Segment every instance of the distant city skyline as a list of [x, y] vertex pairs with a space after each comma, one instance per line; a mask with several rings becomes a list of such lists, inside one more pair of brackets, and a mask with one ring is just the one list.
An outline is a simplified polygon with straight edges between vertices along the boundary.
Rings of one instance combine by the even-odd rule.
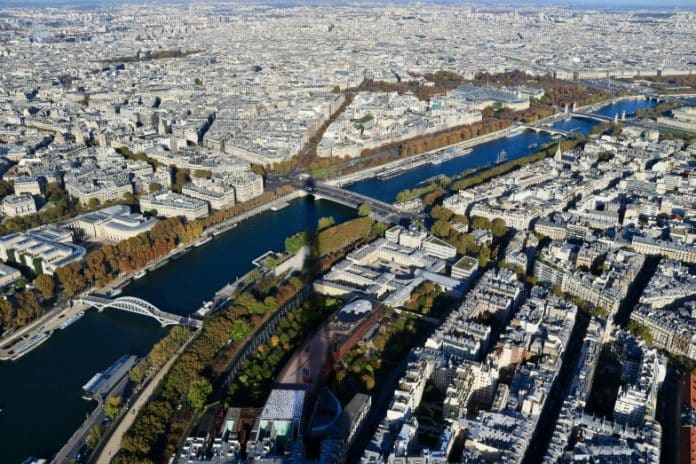
[[[242, 3], [276, 5], [296, 5], [339, 4], [343, 5], [354, 4], [368, 4], [372, 5], [385, 4], [408, 4], [412, 3], [455, 4], [459, 3], [466, 4], [497, 5], [544, 6], [553, 6], [573, 8], [588, 8], [611, 9], [642, 8], [668, 10], [675, 8], [681, 8], [696, 9], [696, 0], [613, 0], [609, 1], [595, 0], [522, 0], [476, 0], [472, 1], [446, 0], [421, 1], [409, 0], [382, 1], [376, 0], [361, 0], [355, 1], [341, 0], [242, 0], [233, 3]], [[74, 5], [79, 6], [101, 5], [111, 3], [144, 3], [144, 0], [3, 0], [2, 5], [10, 7], [29, 7]], [[153, 3], [181, 4], [212, 3], [226, 3], [226, 0], [189, 0], [159, 1]]]

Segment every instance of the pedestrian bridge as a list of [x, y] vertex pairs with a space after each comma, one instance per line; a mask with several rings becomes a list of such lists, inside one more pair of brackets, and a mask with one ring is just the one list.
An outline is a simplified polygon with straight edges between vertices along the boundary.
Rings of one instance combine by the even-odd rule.
[[106, 308], [111, 308], [155, 318], [162, 326], [173, 325], [184, 325], [199, 328], [202, 326], [202, 321], [162, 311], [152, 304], [140, 298], [127, 296], [114, 299], [110, 299], [92, 295], [88, 295], [79, 299], [78, 301], [96, 308], [100, 311]]

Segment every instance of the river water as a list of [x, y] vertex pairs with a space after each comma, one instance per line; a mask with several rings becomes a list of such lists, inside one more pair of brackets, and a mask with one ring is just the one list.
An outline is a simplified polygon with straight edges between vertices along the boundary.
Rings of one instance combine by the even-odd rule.
[[[65, 330], [55, 332], [49, 340], [19, 360], [0, 364], [0, 450], [0, 462], [4, 464], [17, 463], [32, 455], [50, 457], [63, 445], [96, 404], [81, 399], [81, 388], [95, 373], [103, 370], [125, 353], [145, 355], [154, 343], [168, 332], [153, 319], [106, 308], [102, 313], [91, 310], [81, 319]], [[286, 236], [309, 227], [315, 227], [319, 217], [333, 216], [337, 223], [356, 216], [353, 209], [324, 200], [315, 201], [310, 198], [301, 198], [291, 202], [289, 206], [277, 212], [268, 211], [242, 222], [235, 228], [217, 237], [212, 241], [154, 271], [127, 287], [124, 294], [140, 297], [169, 312], [187, 314], [199, 308], [203, 300], [210, 299], [221, 287], [252, 269], [252, 260], [268, 250], [283, 250]]]
[[[553, 139], [546, 133], [538, 134], [532, 131], [526, 131], [519, 135], [497, 139], [474, 146], [471, 154], [448, 161], [438, 165], [426, 164], [407, 171], [400, 175], [389, 179], [382, 180], [375, 178], [361, 180], [345, 187], [349, 190], [387, 202], [394, 202], [397, 194], [404, 189], [413, 187], [439, 174], [450, 176], [458, 174], [465, 170], [479, 167], [488, 163], [493, 164], [501, 150], [505, 150], [508, 160], [516, 159], [530, 154], [538, 150], [537, 147]], [[638, 109], [654, 107], [656, 103], [645, 99], [618, 102], [620, 103], [605, 106], [597, 110], [597, 114], [612, 116], [625, 110], [628, 116], [632, 115]], [[570, 118], [556, 123], [552, 126], [558, 129], [570, 131], [577, 131], [583, 134], [588, 134], [599, 121], [581, 118]]]
[[[127, 353], [143, 355], [168, 331], [152, 319], [107, 309], [101, 313], [91, 310], [80, 320], [64, 331], [58, 331], [44, 344], [17, 361], [0, 364], [0, 453], [0, 462], [10, 464], [19, 462], [31, 455], [50, 457], [63, 445], [94, 406], [81, 398], [81, 387], [97, 372], [104, 370], [121, 355]], [[268, 250], [283, 250], [285, 236], [315, 225], [320, 216], [333, 216], [338, 223], [355, 216], [355, 210], [327, 201], [305, 198], [292, 201], [288, 207], [276, 212], [268, 211], [240, 223], [238, 227], [134, 282], [125, 289], [124, 294], [140, 297], [169, 312], [180, 314], [191, 313], [223, 286], [252, 269], [251, 261]], [[510, 160], [535, 152], [536, 147], [552, 140], [548, 134], [528, 131], [519, 135], [499, 139], [476, 146], [470, 155], [436, 165], [427, 164], [388, 180], [369, 179], [350, 185], [348, 189], [390, 202], [394, 200], [398, 192], [439, 174], [452, 175], [493, 162], [503, 148]], [[571, 119], [557, 123], [557, 128], [588, 133], [597, 122], [581, 119]], [[598, 110], [612, 113], [626, 109], [627, 114], [655, 103], [630, 101]]]

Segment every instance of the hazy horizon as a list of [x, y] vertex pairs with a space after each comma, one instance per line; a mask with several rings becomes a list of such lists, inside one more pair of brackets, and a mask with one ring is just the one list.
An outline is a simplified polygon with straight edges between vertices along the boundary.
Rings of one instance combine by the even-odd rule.
[[[378, 0], [249, 0], [238, 0], [233, 3], [241, 3], [275, 5], [320, 5], [337, 4], [341, 5], [354, 4], [369, 4], [373, 6], [381, 3], [388, 4], [430, 3], [435, 4], [447, 4], [470, 3], [483, 5], [532, 6], [565, 6], [569, 8], [619, 9], [652, 9], [669, 10], [675, 8], [681, 8], [696, 9], [696, 0], [670, 0], [666, 1], [656, 0], [543, 0], [472, 0], [466, 1], [452, 0], [417, 1], [413, 0], [395, 0], [382, 2]], [[4, 7], [79, 6], [97, 6], [112, 3], [162, 3], [179, 4], [212, 3], [225, 3], [225, 0], [176, 0], [172, 1], [158, 0], [0, 0], [0, 8]]]

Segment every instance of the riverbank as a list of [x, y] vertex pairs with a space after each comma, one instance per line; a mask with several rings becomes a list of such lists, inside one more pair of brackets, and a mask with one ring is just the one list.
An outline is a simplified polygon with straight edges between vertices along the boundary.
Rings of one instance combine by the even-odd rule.
[[[92, 293], [109, 294], [115, 290], [123, 287], [133, 279], [136, 274], [145, 269], [150, 270], [164, 266], [170, 263], [172, 258], [179, 257], [182, 252], [190, 248], [194, 244], [181, 244], [172, 250], [165, 256], [153, 262], [142, 268], [117, 277], [106, 285], [85, 291], [68, 301], [59, 303], [36, 320], [19, 329], [0, 341], [0, 361], [15, 361], [24, 356], [43, 343], [67, 320], [83, 311], [88, 311], [92, 307], [77, 300], [81, 297]], [[286, 206], [290, 201], [307, 196], [307, 192], [300, 190], [296, 190], [267, 202], [204, 230], [204, 235], [220, 234], [230, 230], [237, 226], [240, 222], [275, 208], [280, 209]], [[42, 333], [47, 334], [47, 338], [20, 353], [15, 353], [13, 349], [25, 341], [40, 337]]]
[[[455, 144], [433, 150], [417, 155], [392, 161], [388, 163], [336, 178], [324, 182], [328, 185], [339, 187], [343, 187], [359, 181], [373, 178], [385, 171], [410, 164], [409, 170], [431, 162], [431, 158], [433, 154], [444, 150], [456, 148], [466, 149], [493, 140], [506, 136], [509, 132], [511, 128], [506, 128], [480, 136]], [[403, 173], [407, 172], [406, 168]], [[466, 157], [466, 154], [461, 155]]]
[[[342, 176], [326, 181], [328, 185], [343, 187], [359, 181], [375, 178], [381, 173], [399, 167], [409, 166], [400, 173], [404, 173], [430, 162], [430, 158], [433, 154], [446, 149], [460, 148], [464, 149], [474, 147], [481, 144], [504, 137], [515, 127], [512, 127], [499, 130], [461, 142], [425, 152], [421, 154], [400, 159], [395, 160], [382, 165], [369, 168], [353, 173]], [[632, 95], [619, 97], [585, 106], [576, 108], [576, 112], [595, 111], [599, 109], [619, 102], [645, 99], [648, 97], [641, 95]], [[539, 120], [529, 125], [540, 126], [546, 123], [552, 123], [564, 117], [564, 113], [557, 112], [547, 117]]]

